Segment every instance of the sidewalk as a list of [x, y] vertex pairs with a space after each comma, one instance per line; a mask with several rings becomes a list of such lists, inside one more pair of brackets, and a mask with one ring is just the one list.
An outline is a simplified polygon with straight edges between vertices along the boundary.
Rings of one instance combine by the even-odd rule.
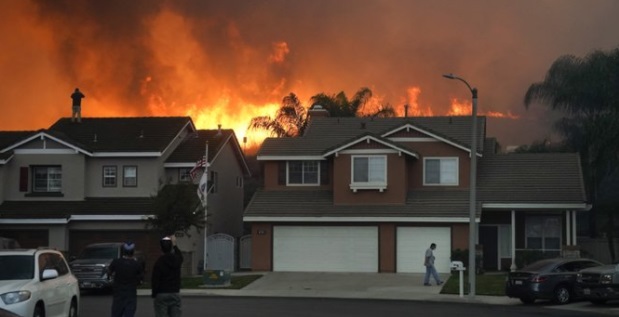
[[[236, 290], [211, 288], [199, 289], [181, 289], [181, 294], [185, 296], [238, 296], [261, 297], [294, 297], [376, 299], [441, 301], [494, 304], [499, 305], [513, 305], [520, 304], [519, 299], [513, 299], [502, 296], [482, 296], [478, 295], [473, 299], [466, 295], [462, 297], [456, 295], [440, 294], [441, 287], [436, 285], [428, 286], [423, 286], [423, 274], [389, 273], [327, 273], [305, 272], [300, 273], [284, 272], [252, 272], [251, 274], [263, 274], [261, 278], [242, 289]], [[138, 295], [150, 295], [150, 290], [138, 290]], [[450, 276], [446, 274], [441, 276], [446, 279]]]

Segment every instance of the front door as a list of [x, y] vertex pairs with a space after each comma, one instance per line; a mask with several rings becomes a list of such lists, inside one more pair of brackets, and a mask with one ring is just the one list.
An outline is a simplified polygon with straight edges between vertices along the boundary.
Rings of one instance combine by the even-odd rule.
[[479, 226], [479, 242], [483, 247], [483, 259], [482, 266], [483, 270], [488, 271], [496, 271], [499, 269], [498, 260], [498, 226]]

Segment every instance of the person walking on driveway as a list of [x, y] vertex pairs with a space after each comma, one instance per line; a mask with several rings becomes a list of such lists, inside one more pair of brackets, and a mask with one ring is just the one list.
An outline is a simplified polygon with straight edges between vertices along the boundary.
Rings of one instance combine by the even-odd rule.
[[176, 245], [176, 237], [172, 235], [163, 238], [160, 242], [161, 249], [164, 254], [159, 257], [153, 268], [151, 283], [152, 285], [151, 291], [151, 296], [154, 300], [155, 317], [181, 317], [181, 299], [180, 295], [181, 275], [181, 266], [183, 261], [183, 257], [181, 251]]
[[439, 277], [434, 265], [435, 258], [433, 252], [436, 247], [436, 243], [431, 243], [430, 247], [426, 250], [425, 255], [424, 266], [426, 267], [426, 271], [424, 279], [424, 286], [430, 286], [430, 275], [435, 279], [437, 285], [443, 284]]
[[137, 307], [137, 286], [142, 282], [144, 275], [144, 263], [137, 260], [134, 256], [135, 243], [130, 242], [122, 244], [122, 257], [113, 260], [108, 269], [108, 274], [113, 280], [113, 288], [112, 317], [134, 317]]

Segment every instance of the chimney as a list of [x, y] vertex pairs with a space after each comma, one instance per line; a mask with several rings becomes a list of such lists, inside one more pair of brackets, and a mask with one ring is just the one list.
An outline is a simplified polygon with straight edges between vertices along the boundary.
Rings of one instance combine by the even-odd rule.
[[310, 118], [315, 117], [328, 117], [330, 116], [329, 112], [320, 105], [316, 104], [312, 106], [308, 112], [308, 114]]
[[218, 124], [218, 130], [216, 134], [217, 137], [222, 135], [221, 128], [221, 124]]
[[408, 110], [409, 106], [410, 105], [406, 104], [404, 106], [404, 117], [408, 117]]

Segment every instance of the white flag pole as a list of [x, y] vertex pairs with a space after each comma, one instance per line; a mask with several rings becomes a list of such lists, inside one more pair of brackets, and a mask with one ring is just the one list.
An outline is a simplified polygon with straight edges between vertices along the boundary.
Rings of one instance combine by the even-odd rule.
[[204, 207], [204, 251], [203, 260], [204, 270], [205, 272], [208, 266], [207, 263], [208, 248], [207, 243], [207, 237], [208, 237], [207, 233], [208, 229], [207, 216], [208, 205], [207, 201], [208, 185], [208, 168], [209, 164], [208, 155], [208, 140], [206, 143], [204, 166], [204, 172], [207, 178], [206, 186], [204, 186], [203, 199], [205, 200], [202, 203]]

